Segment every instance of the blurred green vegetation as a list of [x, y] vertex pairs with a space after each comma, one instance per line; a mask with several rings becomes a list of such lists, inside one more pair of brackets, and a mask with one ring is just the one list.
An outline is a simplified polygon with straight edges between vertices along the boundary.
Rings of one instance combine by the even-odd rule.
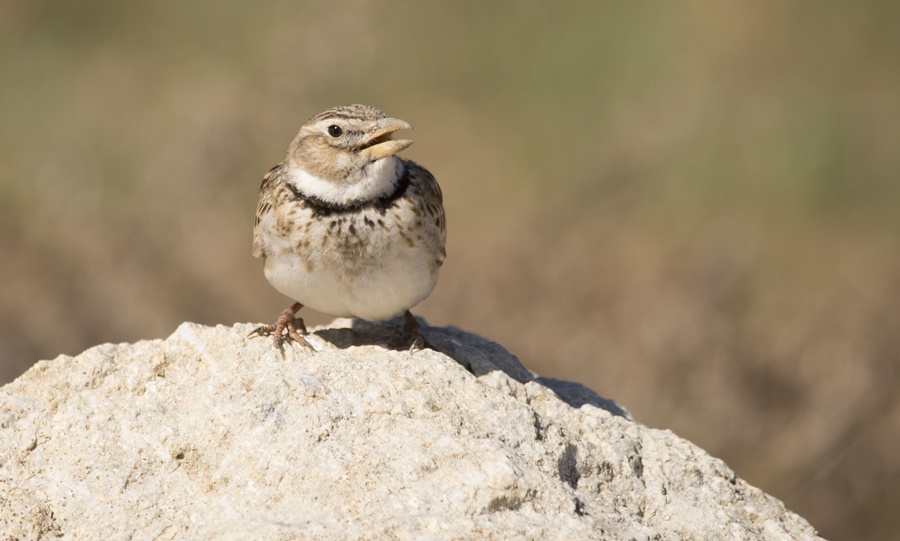
[[890, 2], [688, 3], [512, 2], [184, 2], [14, 1], [0, 3], [0, 234], [4, 255], [0, 271], [0, 381], [9, 381], [38, 359], [76, 353], [96, 343], [164, 337], [184, 319], [213, 324], [269, 320], [288, 302], [269, 287], [248, 251], [260, 176], [282, 156], [300, 123], [323, 109], [340, 103], [365, 102], [413, 123], [415, 144], [404, 154], [426, 165], [443, 185], [449, 219], [449, 257], [436, 292], [416, 310], [434, 324], [459, 326], [499, 341], [542, 375], [580, 381], [631, 409], [641, 422], [672, 429], [727, 461], [741, 476], [787, 502], [830, 538], [885, 539], [900, 528], [898, 371], [900, 359], [900, 5]]

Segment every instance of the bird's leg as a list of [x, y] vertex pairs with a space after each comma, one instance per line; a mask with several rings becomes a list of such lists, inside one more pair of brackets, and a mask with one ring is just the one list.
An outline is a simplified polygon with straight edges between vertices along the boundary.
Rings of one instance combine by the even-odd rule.
[[418, 322], [408, 309], [404, 313], [404, 323], [400, 330], [399, 334], [396, 338], [396, 343], [400, 346], [404, 346], [408, 343], [411, 343], [409, 350], [411, 352], [427, 348], [438, 351], [425, 337], [421, 331], [421, 327]]
[[261, 326], [252, 331], [249, 336], [265, 336], [274, 335], [274, 346], [280, 351], [284, 359], [284, 341], [293, 341], [312, 350], [313, 348], [303, 336], [309, 334], [302, 319], [296, 316], [297, 312], [302, 308], [302, 304], [297, 302], [283, 311], [277, 320], [275, 324]]

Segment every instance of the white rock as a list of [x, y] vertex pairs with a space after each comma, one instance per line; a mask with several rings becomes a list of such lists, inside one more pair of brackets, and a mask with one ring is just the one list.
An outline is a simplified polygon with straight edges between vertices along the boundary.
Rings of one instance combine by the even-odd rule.
[[284, 361], [267, 339], [246, 338], [253, 325], [208, 327], [185, 323], [169, 339], [95, 347], [80, 355], [41, 362], [0, 391], [0, 539], [145, 540], [190, 539], [212, 540], [369, 539], [816, 539], [814, 528], [779, 502], [738, 478], [724, 463], [668, 431], [650, 429], [631, 420], [627, 412], [580, 385], [535, 377], [499, 345], [452, 328], [426, 330], [427, 336], [442, 351], [397, 352], [385, 348], [389, 327], [339, 320], [309, 337], [316, 353], [293, 347]]

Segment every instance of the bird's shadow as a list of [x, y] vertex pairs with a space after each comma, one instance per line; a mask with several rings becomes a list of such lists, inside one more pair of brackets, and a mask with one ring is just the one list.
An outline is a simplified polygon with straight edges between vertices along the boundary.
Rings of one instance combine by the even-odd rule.
[[[451, 358], [475, 376], [482, 377], [498, 369], [521, 384], [534, 382], [550, 390], [563, 401], [575, 409], [587, 405], [602, 409], [615, 416], [631, 418], [629, 412], [611, 400], [602, 397], [587, 387], [578, 383], [536, 376], [525, 368], [517, 358], [497, 343], [453, 327], [429, 327], [423, 320], [419, 319], [424, 334], [435, 350]], [[382, 323], [375, 323], [354, 319], [349, 326], [319, 329], [314, 334], [340, 349], [375, 345], [398, 351], [408, 351], [410, 344], [398, 344], [396, 339], [404, 322], [401, 317]]]
[[380, 324], [375, 324], [354, 319], [351, 327], [318, 329], [312, 333], [340, 349], [347, 349], [351, 347], [357, 347], [377, 345], [396, 351], [408, 350], [392, 340], [400, 326], [392, 324], [395, 320]]

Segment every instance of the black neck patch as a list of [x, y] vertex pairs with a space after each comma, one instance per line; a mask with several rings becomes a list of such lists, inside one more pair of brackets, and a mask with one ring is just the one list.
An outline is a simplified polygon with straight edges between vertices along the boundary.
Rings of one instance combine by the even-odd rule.
[[376, 209], [382, 214], [392, 207], [400, 197], [404, 195], [410, 184], [409, 168], [404, 166], [402, 174], [394, 190], [390, 193], [378, 198], [347, 203], [334, 203], [315, 196], [303, 194], [299, 189], [290, 182], [284, 182], [296, 199], [304, 202], [313, 212], [317, 217], [356, 212], [368, 208]]

